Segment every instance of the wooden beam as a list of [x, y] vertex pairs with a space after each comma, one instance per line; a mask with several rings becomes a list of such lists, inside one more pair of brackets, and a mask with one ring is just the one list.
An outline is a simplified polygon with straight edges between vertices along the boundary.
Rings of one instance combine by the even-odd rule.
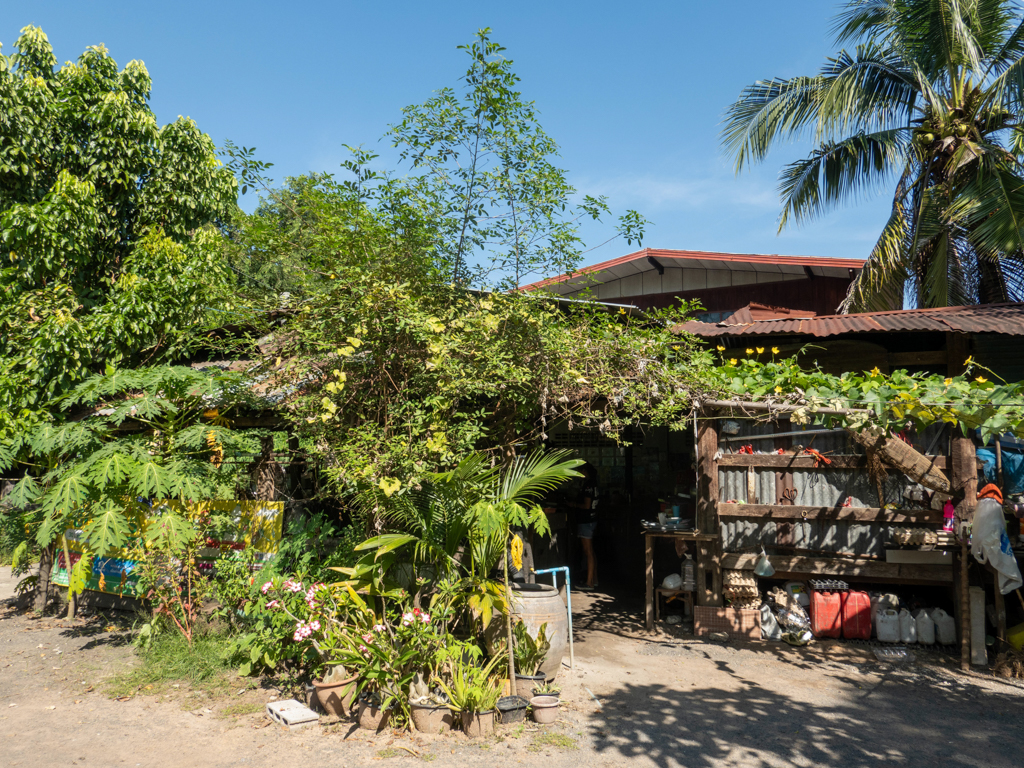
[[970, 628], [969, 569], [970, 558], [967, 541], [966, 526], [973, 522], [974, 509], [977, 503], [977, 465], [975, 448], [972, 439], [954, 432], [951, 442], [951, 471], [953, 496], [957, 500], [955, 508], [957, 533], [961, 536], [960, 569], [959, 577], [960, 597], [961, 668], [964, 672], [970, 670]]
[[[840, 577], [848, 580], [932, 584], [947, 584], [953, 581], [952, 569], [947, 565], [928, 565], [882, 562], [844, 558], [840, 555], [833, 557], [810, 557], [769, 555], [769, 559], [776, 571], [774, 578], [815, 575]], [[752, 553], [730, 553], [723, 556], [722, 566], [726, 569], [752, 570], [760, 555]]]
[[905, 523], [940, 523], [943, 519], [942, 512], [928, 509], [902, 510], [892, 510], [876, 508], [783, 505], [768, 505], [734, 504], [719, 502], [718, 507], [719, 517], [755, 519], [810, 519], [830, 521]]
[[[812, 456], [791, 454], [723, 454], [718, 460], [719, 467], [758, 467], [769, 468], [837, 470], [866, 469], [868, 459], [863, 455], [853, 454], [831, 455], [827, 456], [831, 463], [826, 464]], [[938, 455], [924, 457], [936, 468], [944, 472], [949, 469], [949, 461], [946, 456]]]

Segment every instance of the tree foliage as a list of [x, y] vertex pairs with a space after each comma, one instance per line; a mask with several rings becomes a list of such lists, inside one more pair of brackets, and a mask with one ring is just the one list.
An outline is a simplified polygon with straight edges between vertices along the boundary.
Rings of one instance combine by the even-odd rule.
[[0, 407], [36, 408], [109, 364], [136, 365], [167, 360], [178, 350], [182, 332], [204, 316], [211, 290], [226, 279], [214, 242], [216, 235], [203, 227], [225, 216], [234, 204], [237, 185], [231, 172], [219, 166], [211, 140], [187, 117], [160, 127], [148, 105], [152, 82], [142, 62], [133, 61], [120, 70], [103, 46], [89, 47], [76, 62], [57, 68], [52, 49], [42, 29], [26, 27], [16, 42], [13, 56], [0, 56], [0, 230]]
[[[193, 535], [191, 525], [180, 515], [190, 504], [231, 495], [235, 476], [219, 462], [222, 454], [243, 447], [241, 434], [230, 428], [227, 419], [233, 406], [250, 401], [249, 391], [238, 374], [203, 371], [182, 367], [159, 366], [92, 376], [63, 397], [60, 404], [76, 417], [59, 424], [43, 424], [22, 438], [34, 456], [43, 457], [46, 464], [41, 473], [24, 475], [6, 499], [13, 508], [39, 507], [42, 516], [35, 533], [38, 544], [45, 546], [68, 529], [80, 529], [86, 552], [103, 558], [140, 537], [167, 542], [172, 549]], [[140, 516], [146, 520], [139, 528], [140, 509], [156, 501], [178, 502], [179, 507], [165, 507], [162, 514]]]
[[919, 308], [1024, 299], [1024, 144], [1021, 129], [1024, 105], [1024, 15], [1017, 3], [1005, 0], [850, 0], [836, 19], [837, 42], [856, 46], [828, 59], [818, 75], [760, 81], [746, 88], [727, 112], [722, 141], [736, 160], [737, 169], [762, 160], [778, 142], [806, 136], [818, 145], [809, 156], [782, 169], [780, 191], [783, 207], [779, 228], [815, 218], [832, 208], [895, 183], [892, 212], [841, 308], [846, 311], [901, 308], [905, 299]]

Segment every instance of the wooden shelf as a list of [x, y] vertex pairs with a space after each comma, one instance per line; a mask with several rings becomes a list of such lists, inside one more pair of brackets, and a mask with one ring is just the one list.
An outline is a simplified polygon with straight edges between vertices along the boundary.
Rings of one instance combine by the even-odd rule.
[[832, 521], [903, 523], [941, 523], [944, 519], [941, 511], [927, 509], [911, 510], [892, 510], [877, 508], [780, 505], [740, 504], [719, 502], [716, 507], [719, 517], [755, 519], [808, 519]]
[[[871, 560], [848, 558], [838, 555], [831, 557], [809, 557], [769, 555], [769, 560], [776, 571], [772, 578], [785, 578], [817, 575], [838, 577], [851, 580], [928, 584], [950, 584], [953, 580], [953, 568], [949, 565], [934, 565], [895, 563]], [[750, 553], [728, 553], [722, 557], [722, 567], [726, 569], [752, 570], [761, 555]]]

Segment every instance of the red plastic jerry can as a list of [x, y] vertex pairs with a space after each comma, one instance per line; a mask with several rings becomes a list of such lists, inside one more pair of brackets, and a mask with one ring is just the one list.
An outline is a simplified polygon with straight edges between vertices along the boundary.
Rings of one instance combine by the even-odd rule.
[[842, 593], [813, 590], [811, 594], [810, 616], [813, 634], [817, 637], [823, 637], [840, 638], [842, 631]]
[[869, 640], [871, 636], [871, 617], [870, 598], [866, 592], [855, 591], [851, 590], [843, 594], [842, 609], [842, 632], [843, 638]]

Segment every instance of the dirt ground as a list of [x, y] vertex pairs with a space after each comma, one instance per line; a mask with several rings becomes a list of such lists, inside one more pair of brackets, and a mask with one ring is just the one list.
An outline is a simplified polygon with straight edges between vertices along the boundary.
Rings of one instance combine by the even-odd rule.
[[1019, 766], [1024, 764], [1024, 686], [979, 675], [963, 676], [951, 669], [957, 661], [938, 652], [918, 652], [916, 664], [899, 667], [878, 662], [868, 647], [832, 642], [799, 649], [769, 643], [705, 642], [682, 632], [641, 633], [638, 605], [600, 593], [574, 595], [575, 669], [565, 660], [560, 678], [564, 703], [558, 724], [501, 726], [493, 737], [472, 741], [457, 733], [442, 736], [371, 734], [348, 723], [332, 723], [294, 732], [272, 724], [261, 714], [263, 705], [281, 692], [257, 686], [244, 677], [212, 699], [183, 685], [117, 700], [103, 683], [135, 662], [125, 632], [104, 615], [71, 621], [17, 612], [10, 600], [15, 585], [7, 568], [0, 569], [0, 767], [103, 766], [264, 766], [326, 764], [339, 768], [387, 762], [399, 766], [434, 761], [444, 765], [608, 766], [719, 767], [911, 765]]

